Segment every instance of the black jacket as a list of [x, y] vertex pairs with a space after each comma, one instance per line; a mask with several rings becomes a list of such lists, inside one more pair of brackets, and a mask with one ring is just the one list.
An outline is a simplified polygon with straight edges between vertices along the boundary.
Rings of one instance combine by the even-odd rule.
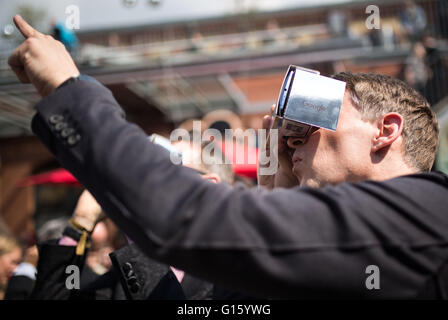
[[[32, 129], [66, 169], [72, 172], [100, 203], [110, 217], [148, 256], [216, 284], [260, 297], [283, 298], [416, 298], [424, 292], [427, 297], [444, 297], [448, 279], [440, 277], [448, 257], [448, 177], [439, 173], [426, 173], [404, 176], [382, 182], [344, 183], [319, 189], [306, 188], [280, 189], [272, 191], [249, 189], [209, 183], [187, 168], [171, 164], [168, 152], [161, 147], [150, 143], [142, 130], [124, 119], [124, 114], [109, 90], [98, 84], [85, 81], [79, 81], [60, 88], [37, 104], [37, 113], [32, 122]], [[366, 285], [367, 271], [370, 265], [378, 266], [380, 273], [380, 289], [368, 289]]]
[[4, 300], [25, 300], [29, 299], [34, 288], [35, 280], [27, 276], [21, 275], [13, 275], [9, 280], [5, 293]]
[[[96, 275], [85, 263], [86, 254], [77, 257], [74, 246], [58, 246], [57, 241], [51, 240], [39, 246], [39, 259], [37, 269], [37, 279], [31, 294], [27, 296], [10, 294], [10, 299], [61, 300], [183, 300], [198, 300], [211, 299], [213, 295], [213, 286], [210, 284], [186, 274], [180, 284], [169, 267], [153, 260], [141, 253], [135, 245], [128, 245], [111, 253], [112, 269], [103, 275]], [[66, 281], [70, 274], [65, 272], [68, 265], [76, 265], [80, 271], [80, 289], [67, 289]], [[29, 286], [26, 291], [30, 293]]]

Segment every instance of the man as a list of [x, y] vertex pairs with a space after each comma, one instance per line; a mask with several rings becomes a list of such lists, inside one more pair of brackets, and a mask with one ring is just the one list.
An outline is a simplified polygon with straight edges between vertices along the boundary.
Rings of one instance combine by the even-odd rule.
[[137, 126], [127, 123], [123, 118], [123, 112], [107, 89], [97, 84], [75, 78], [80, 73], [64, 48], [53, 39], [39, 33], [16, 15], [15, 23], [27, 39], [10, 57], [9, 63], [21, 81], [30, 81], [44, 98], [36, 107], [37, 112], [32, 125], [34, 131], [64, 166], [74, 174], [92, 193], [110, 217], [150, 257], [222, 286], [259, 297], [280, 298], [350, 297], [365, 298], [387, 298], [446, 297], [448, 248], [448, 218], [443, 209], [448, 206], [448, 183], [446, 175], [427, 172], [431, 167], [436, 149], [438, 132], [436, 119], [423, 98], [403, 83], [383, 76], [341, 74], [337, 77], [347, 81], [347, 90], [336, 132], [317, 130], [305, 141], [293, 138], [286, 139], [288, 147], [280, 147], [284, 156], [291, 149], [289, 163], [282, 157], [281, 172], [287, 180], [279, 179], [273, 182], [291, 181], [292, 172], [301, 186], [291, 189], [255, 190], [208, 183], [189, 170], [172, 164], [159, 146], [148, 144], [146, 136]]

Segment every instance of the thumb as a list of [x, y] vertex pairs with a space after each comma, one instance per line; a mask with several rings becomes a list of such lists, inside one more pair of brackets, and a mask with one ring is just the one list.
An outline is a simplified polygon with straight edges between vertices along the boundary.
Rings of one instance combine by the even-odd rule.
[[267, 115], [263, 117], [262, 124], [262, 128], [268, 130], [271, 128], [273, 119], [272, 118], [270, 115]]
[[265, 115], [262, 120], [262, 129], [266, 130], [266, 134], [268, 135], [273, 123], [273, 119], [271, 115], [273, 114], [275, 108], [275, 104], [273, 105], [272, 105], [270, 109], [270, 113], [269, 115]]

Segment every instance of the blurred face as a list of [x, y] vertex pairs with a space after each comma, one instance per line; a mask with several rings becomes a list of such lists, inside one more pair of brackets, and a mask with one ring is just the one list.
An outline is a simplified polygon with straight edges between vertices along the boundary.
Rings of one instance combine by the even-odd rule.
[[196, 170], [201, 175], [202, 179], [210, 181], [214, 183], [218, 183], [222, 181], [217, 174], [211, 173], [207, 173], [206, 170], [202, 165], [197, 163], [198, 161], [200, 164], [201, 154], [201, 148], [192, 144], [184, 142], [174, 142], [173, 145], [182, 152], [183, 165], [192, 169]]
[[95, 227], [95, 228], [91, 236], [92, 250], [100, 249], [106, 245], [107, 245], [108, 237], [109, 237], [108, 230], [104, 222], [99, 222]]
[[424, 58], [424, 57], [426, 54], [426, 50], [423, 44], [419, 42], [415, 44], [413, 48], [414, 54], [416, 57], [420, 58]]
[[293, 166], [293, 173], [298, 177], [301, 186], [322, 187], [328, 184], [336, 184], [345, 181], [354, 182], [364, 180], [368, 178], [370, 173], [372, 139], [377, 129], [374, 124], [361, 119], [361, 114], [352, 103], [348, 93], [346, 92], [343, 102], [336, 132], [323, 129], [318, 130], [313, 133], [306, 142], [296, 138], [289, 138], [287, 141], [288, 147], [292, 149], [290, 153]]
[[13, 272], [20, 262], [20, 261], [22, 257], [22, 252], [20, 248], [16, 248], [10, 252], [0, 256], [0, 284], [5, 286], [7, 282], [12, 275]]

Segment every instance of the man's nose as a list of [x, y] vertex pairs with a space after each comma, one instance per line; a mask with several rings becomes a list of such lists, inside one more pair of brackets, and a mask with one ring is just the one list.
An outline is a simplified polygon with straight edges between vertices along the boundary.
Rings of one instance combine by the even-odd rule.
[[302, 144], [303, 144], [305, 139], [296, 137], [288, 137], [287, 140], [287, 146], [292, 149], [298, 148], [296, 147]]

